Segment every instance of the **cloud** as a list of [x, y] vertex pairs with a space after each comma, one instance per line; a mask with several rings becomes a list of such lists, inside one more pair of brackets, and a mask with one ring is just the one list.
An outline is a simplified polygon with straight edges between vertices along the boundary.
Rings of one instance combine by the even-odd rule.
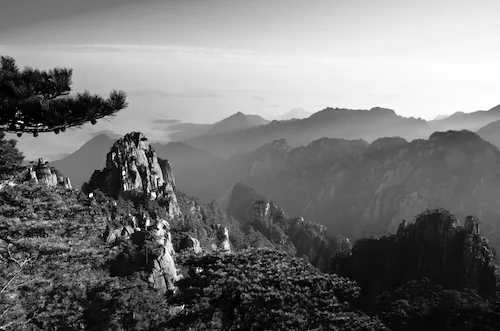
[[279, 104], [272, 104], [268, 107], [271, 108], [278, 108], [279, 106]]
[[189, 91], [185, 92], [168, 92], [163, 90], [155, 89], [143, 89], [141, 90], [134, 90], [127, 92], [127, 96], [140, 97], [162, 97], [167, 98], [171, 97], [184, 98], [224, 98], [225, 96], [218, 92], [210, 90], [205, 89]]

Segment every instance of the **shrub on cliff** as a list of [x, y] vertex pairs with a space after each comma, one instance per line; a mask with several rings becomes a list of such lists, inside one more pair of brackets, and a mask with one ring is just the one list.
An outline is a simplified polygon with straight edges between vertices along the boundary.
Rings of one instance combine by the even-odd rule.
[[26, 183], [12, 188], [4, 188], [0, 193], [0, 325], [7, 330], [82, 330], [82, 312], [87, 290], [106, 277], [107, 273], [103, 267], [108, 258], [109, 251], [99, 236], [104, 230], [105, 220], [96, 209], [93, 218], [90, 214], [91, 209], [84, 205], [75, 191], [50, 188], [45, 186]]
[[370, 309], [372, 314], [377, 314], [388, 327], [393, 331], [447, 330], [460, 331], [470, 331], [474, 330], [489, 331], [497, 330], [500, 323], [500, 302], [485, 299], [472, 290], [459, 291], [446, 289], [441, 286], [432, 283], [427, 279], [409, 281], [393, 291], [385, 292], [374, 300], [373, 305]]
[[359, 294], [359, 287], [353, 282], [335, 275], [323, 274], [301, 259], [294, 258], [283, 252], [265, 249], [248, 250], [235, 254], [220, 254], [216, 253], [200, 256], [190, 256], [183, 264], [189, 269], [189, 274], [178, 282], [179, 292], [172, 303], [185, 304], [185, 309], [171, 320], [169, 325], [177, 330], [343, 330], [387, 330], [379, 320], [350, 309], [350, 304]]

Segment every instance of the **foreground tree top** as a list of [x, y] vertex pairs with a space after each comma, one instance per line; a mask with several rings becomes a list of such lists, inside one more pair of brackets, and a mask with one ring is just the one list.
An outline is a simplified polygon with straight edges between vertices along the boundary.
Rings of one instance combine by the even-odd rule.
[[12, 133], [17, 133], [19, 137], [24, 132], [32, 133], [35, 137], [40, 132], [62, 132], [71, 127], [79, 127], [88, 122], [95, 124], [98, 119], [116, 115], [117, 112], [127, 107], [125, 91], [111, 91], [108, 100], [96, 95], [92, 95], [87, 91], [70, 96], [72, 81], [72, 69], [62, 68], [56, 68], [46, 71], [35, 69], [28, 67], [22, 70], [18, 68], [13, 58], [8, 56], [0, 56], [0, 130]]

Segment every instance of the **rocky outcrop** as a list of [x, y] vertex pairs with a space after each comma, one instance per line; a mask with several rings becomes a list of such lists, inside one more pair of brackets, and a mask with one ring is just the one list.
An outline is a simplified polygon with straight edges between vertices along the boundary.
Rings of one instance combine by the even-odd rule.
[[199, 240], [188, 235], [181, 240], [180, 245], [180, 249], [183, 250], [189, 251], [198, 254], [196, 253], [201, 253], [202, 251]]
[[53, 168], [49, 166], [49, 162], [44, 160], [43, 158], [39, 158], [36, 162], [32, 162], [27, 168], [21, 175], [21, 181], [27, 181], [32, 182], [36, 184], [41, 184], [46, 185], [52, 187], [62, 187], [68, 189], [72, 189], [71, 183], [69, 178], [64, 177]]
[[168, 214], [171, 218], [181, 215], [174, 190], [175, 186], [175, 181], [170, 163], [165, 160], [159, 160], [144, 135], [138, 132], [132, 132], [115, 142], [107, 156], [105, 169], [94, 172], [89, 182], [84, 185], [83, 189], [85, 193], [98, 189], [114, 198], [122, 196], [138, 196], [161, 202], [163, 206], [167, 208]]
[[460, 226], [458, 219], [447, 211], [442, 209], [426, 211], [417, 217], [415, 223], [409, 224], [405, 221], [400, 224], [397, 234], [386, 237], [358, 240], [348, 255], [340, 256], [334, 259], [332, 271], [357, 281], [368, 295], [376, 295], [386, 290], [391, 290], [411, 279], [419, 280], [425, 277], [436, 283], [448, 288], [457, 289], [472, 288], [484, 295], [494, 294], [497, 289], [495, 254], [487, 239], [483, 238], [479, 235], [478, 221], [471, 217], [466, 218], [464, 226]]
[[174, 284], [179, 278], [173, 257], [175, 254], [171, 240], [170, 226], [168, 222], [160, 219], [156, 221], [154, 225], [150, 226], [148, 230], [152, 233], [155, 243], [161, 247], [158, 251], [151, 254], [153, 258], [149, 265], [150, 273], [148, 280], [157, 289], [161, 291], [172, 290], [174, 289]]
[[103, 236], [104, 240], [113, 245], [118, 239], [123, 240], [130, 240], [134, 245], [129, 247], [129, 251], [119, 253], [117, 257], [111, 262], [111, 274], [118, 276], [126, 276], [143, 269], [147, 271], [147, 281], [160, 292], [165, 292], [169, 290], [174, 290], [175, 284], [180, 278], [178, 274], [174, 258], [176, 253], [173, 247], [170, 230], [170, 226], [167, 220], [157, 219], [142, 218], [137, 222], [137, 227], [133, 228], [132, 223], [135, 217], [129, 217], [129, 223], [122, 219], [120, 223], [127, 224], [113, 229], [109, 224]]
[[229, 237], [229, 232], [227, 228], [220, 224], [216, 224], [215, 229], [215, 242], [216, 240], [215, 246], [218, 252], [219, 251], [225, 253], [230, 253], [231, 249]]

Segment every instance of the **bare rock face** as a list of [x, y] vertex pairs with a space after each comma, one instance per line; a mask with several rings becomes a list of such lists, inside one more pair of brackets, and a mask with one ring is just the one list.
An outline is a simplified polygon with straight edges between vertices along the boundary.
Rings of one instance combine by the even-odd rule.
[[21, 175], [22, 181], [30, 181], [36, 184], [41, 184], [46, 185], [52, 187], [63, 187], [67, 189], [71, 189], [72, 187], [69, 178], [64, 177], [57, 173], [54, 169], [50, 167], [49, 162], [45, 161], [43, 158], [39, 158], [36, 163], [32, 163]]
[[84, 193], [88, 193], [98, 189], [114, 198], [122, 196], [131, 195], [146, 197], [152, 200], [158, 200], [162, 202], [162, 205], [166, 206], [170, 217], [175, 217], [180, 215], [180, 211], [174, 190], [175, 186], [175, 181], [171, 166], [168, 161], [158, 159], [155, 152], [148, 143], [147, 139], [142, 133], [136, 132], [132, 132], [115, 142], [107, 156], [105, 168], [101, 171], [95, 171], [89, 182], [83, 186]]
[[174, 290], [176, 281], [180, 280], [174, 260], [176, 254], [172, 242], [170, 230], [170, 224], [164, 219], [151, 219], [145, 215], [140, 215], [139, 220], [134, 216], [129, 214], [125, 219], [118, 219], [112, 216], [112, 218], [108, 224], [115, 223], [124, 224], [113, 229], [109, 224], [102, 238], [107, 242], [111, 244], [115, 243], [118, 239], [123, 240], [130, 240], [135, 244], [138, 249], [145, 249], [142, 254], [120, 254], [114, 262], [112, 273], [123, 276], [144, 268], [148, 271], [148, 280], [159, 292], [165, 292], [168, 290]]
[[190, 251], [194, 253], [201, 253], [202, 251], [199, 240], [188, 235], [189, 236], [184, 237], [180, 243], [180, 249], [182, 250], [186, 250]]
[[386, 290], [391, 290], [411, 279], [420, 279], [425, 277], [436, 283], [448, 288], [457, 289], [472, 288], [484, 295], [495, 294], [497, 281], [496, 276], [495, 255], [487, 239], [480, 237], [478, 222], [472, 217], [467, 218], [463, 227], [459, 225], [458, 219], [447, 211], [442, 209], [427, 211], [418, 216], [414, 224], [408, 224], [404, 220], [400, 225], [396, 235], [374, 239], [360, 239], [354, 246], [349, 256], [340, 257], [334, 260], [333, 271], [356, 281], [370, 294], [375, 295]]
[[176, 281], [180, 279], [178, 275], [174, 260], [175, 252], [171, 241], [170, 226], [167, 221], [159, 219], [148, 230], [152, 232], [153, 237], [157, 244], [161, 246], [159, 252], [156, 252], [150, 265], [150, 274], [148, 280], [154, 287], [160, 291], [173, 290]]
[[230, 253], [231, 251], [230, 243], [229, 238], [229, 232], [227, 228], [220, 224], [215, 225], [216, 237], [216, 241], [215, 246], [218, 251], [226, 253]]

